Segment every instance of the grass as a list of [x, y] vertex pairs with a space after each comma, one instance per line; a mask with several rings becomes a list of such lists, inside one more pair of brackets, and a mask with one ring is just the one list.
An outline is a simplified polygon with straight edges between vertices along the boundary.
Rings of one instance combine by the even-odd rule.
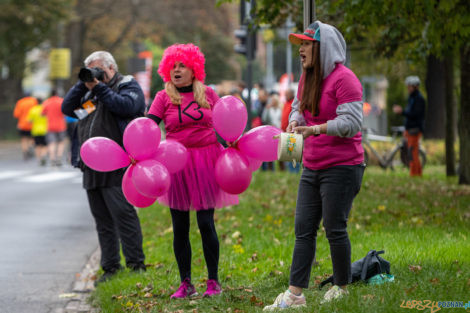
[[[384, 258], [390, 262], [395, 282], [377, 286], [354, 284], [349, 287], [350, 295], [343, 300], [320, 306], [320, 301], [326, 289], [318, 291], [317, 284], [332, 273], [332, 269], [328, 243], [323, 230], [319, 232], [317, 248], [317, 264], [312, 270], [310, 288], [305, 291], [308, 307], [294, 312], [416, 312], [418, 307], [412, 309], [399, 307], [403, 301], [416, 300], [449, 301], [470, 301], [470, 234], [468, 225], [470, 221], [470, 187], [456, 185], [456, 179], [446, 179], [443, 166], [426, 167], [424, 178], [410, 179], [405, 169], [385, 172], [376, 167], [367, 168], [361, 190], [354, 203], [349, 222], [349, 232], [352, 245], [352, 259], [356, 260], [365, 256], [370, 249], [385, 250]], [[179, 276], [172, 249], [171, 217], [167, 208], [157, 205], [140, 210], [146, 260], [150, 266], [145, 274], [136, 274], [125, 271], [112, 280], [99, 286], [92, 296], [92, 302], [104, 312], [258, 312], [287, 287], [294, 240], [293, 226], [297, 186], [299, 178], [298, 174], [256, 172], [250, 187], [240, 198], [240, 205], [219, 210], [216, 214], [216, 225], [220, 242], [220, 278], [224, 291], [222, 295], [211, 299], [203, 299], [170, 301], [169, 297], [179, 285]], [[200, 293], [205, 291], [206, 268], [194, 213], [191, 217], [191, 240], [193, 252], [192, 270], [193, 282]], [[463, 308], [456, 312], [466, 312]]]

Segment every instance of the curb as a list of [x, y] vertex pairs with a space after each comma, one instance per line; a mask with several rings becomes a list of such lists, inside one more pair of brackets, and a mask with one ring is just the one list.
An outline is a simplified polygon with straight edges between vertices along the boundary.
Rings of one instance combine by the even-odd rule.
[[69, 299], [64, 307], [57, 310], [53, 313], [96, 313], [100, 310], [92, 307], [87, 301], [91, 292], [95, 290], [94, 283], [96, 279], [95, 275], [99, 268], [100, 257], [101, 255], [98, 247], [91, 255], [88, 261], [82, 270], [80, 274], [77, 274], [71, 293], [66, 295]]

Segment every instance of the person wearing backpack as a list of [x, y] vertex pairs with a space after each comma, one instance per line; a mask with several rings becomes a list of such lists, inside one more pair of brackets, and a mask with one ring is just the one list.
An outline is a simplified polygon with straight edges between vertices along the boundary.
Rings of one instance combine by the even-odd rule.
[[322, 220], [329, 243], [333, 268], [333, 287], [324, 294], [323, 302], [340, 298], [348, 293], [346, 287], [351, 281], [351, 246], [347, 231], [347, 222], [352, 203], [361, 186], [363, 173], [365, 168], [361, 143], [362, 107], [362, 86], [354, 73], [343, 65], [346, 59], [346, 44], [340, 32], [332, 26], [317, 21], [308, 26], [303, 34], [290, 34], [289, 39], [292, 43], [301, 45], [299, 50], [303, 71], [296, 98], [293, 103], [287, 131], [302, 133], [304, 138], [303, 169], [299, 184], [295, 218], [295, 243], [290, 274], [289, 288], [278, 295], [273, 304], [265, 307], [265, 311], [306, 306], [306, 299], [301, 290], [308, 288], [313, 261], [315, 256], [317, 231]]

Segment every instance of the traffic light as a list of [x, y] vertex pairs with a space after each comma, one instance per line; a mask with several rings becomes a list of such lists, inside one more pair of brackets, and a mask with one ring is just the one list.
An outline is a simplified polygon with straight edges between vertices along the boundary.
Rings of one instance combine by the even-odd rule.
[[235, 37], [239, 39], [241, 43], [236, 44], [234, 47], [235, 52], [245, 55], [246, 55], [247, 51], [247, 41], [248, 33], [246, 25], [242, 25], [241, 28], [235, 30], [234, 33]]
[[236, 52], [244, 55], [250, 59], [254, 59], [256, 48], [256, 31], [249, 29], [247, 25], [242, 25], [240, 28], [235, 30], [234, 33], [235, 37], [241, 41], [233, 47]]

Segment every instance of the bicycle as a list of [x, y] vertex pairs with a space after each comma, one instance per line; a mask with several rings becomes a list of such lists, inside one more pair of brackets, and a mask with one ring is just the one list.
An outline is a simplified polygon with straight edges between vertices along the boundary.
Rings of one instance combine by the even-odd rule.
[[[381, 168], [386, 169], [389, 167], [393, 170], [396, 165], [400, 163], [409, 168], [409, 160], [407, 142], [406, 138], [404, 136], [399, 140], [398, 135], [404, 133], [405, 129], [402, 125], [395, 127], [391, 127], [392, 137], [386, 136], [382, 136], [371, 134], [371, 128], [363, 128], [362, 133], [362, 143], [364, 150], [364, 161], [367, 165], [369, 161], [369, 151], [376, 157]], [[370, 141], [389, 142], [396, 142], [395, 146], [390, 150], [386, 152], [382, 155], [371, 145]], [[420, 145], [419, 150], [419, 156], [422, 168], [424, 168], [426, 161], [426, 154], [423, 148]]]

